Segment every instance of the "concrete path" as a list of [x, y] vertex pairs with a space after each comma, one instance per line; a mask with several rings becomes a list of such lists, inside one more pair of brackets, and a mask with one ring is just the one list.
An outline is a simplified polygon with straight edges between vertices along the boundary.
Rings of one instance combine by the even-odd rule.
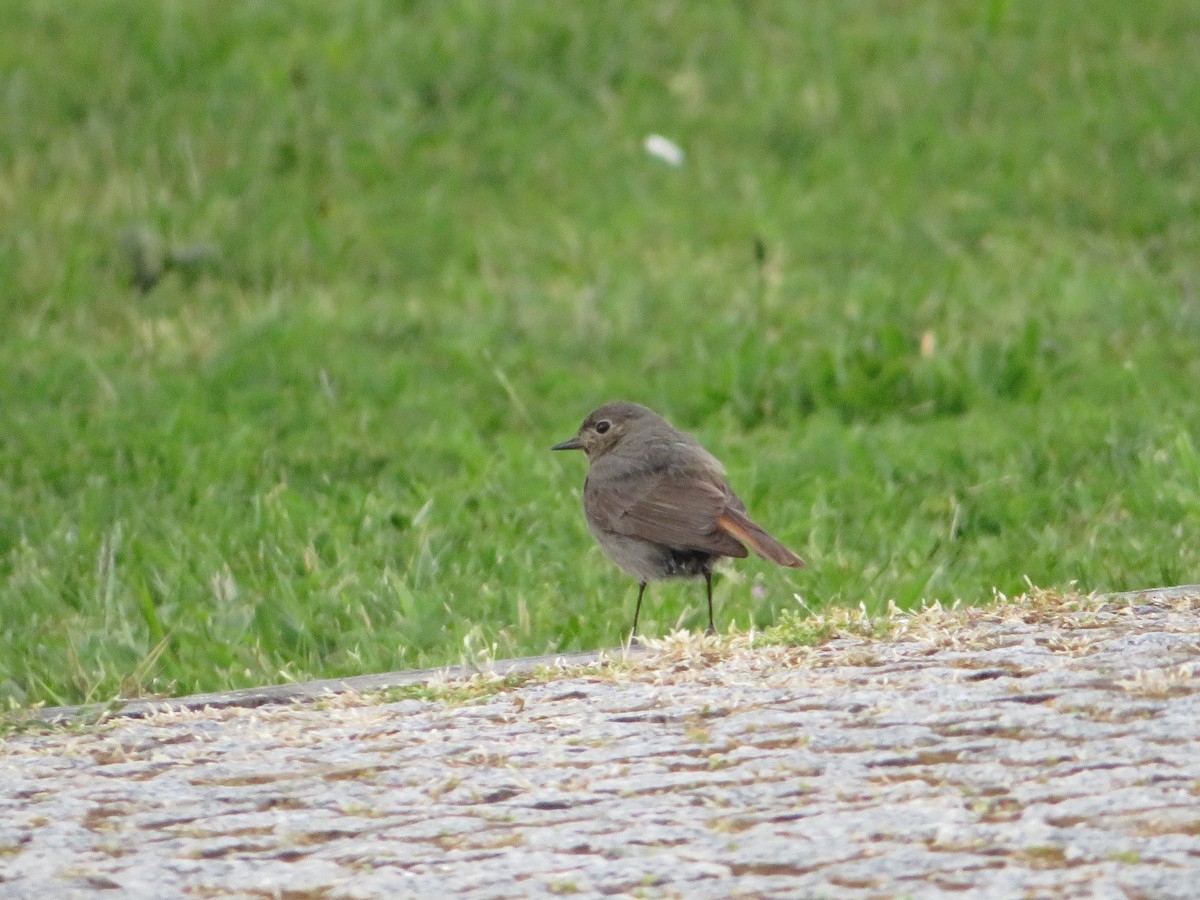
[[302, 898], [595, 896], [706, 897], [1016, 897], [1193, 898], [1200, 892], [1200, 588], [1182, 588], [1097, 600], [1040, 594], [982, 609], [926, 612], [878, 624], [848, 614], [824, 623], [835, 637], [817, 647], [763, 647], [750, 640], [675, 636], [633, 660], [550, 674], [445, 681], [390, 697], [343, 693], [301, 703], [168, 711], [152, 708], [85, 729], [16, 735], [0, 744], [0, 897], [273, 897]]

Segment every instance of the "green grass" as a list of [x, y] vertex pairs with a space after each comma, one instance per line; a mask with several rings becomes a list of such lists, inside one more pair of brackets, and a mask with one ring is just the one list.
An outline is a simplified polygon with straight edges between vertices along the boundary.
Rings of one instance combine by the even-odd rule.
[[[744, 561], [717, 585], [720, 623], [764, 627], [798, 605], [916, 603], [923, 598], [973, 602], [1026, 584], [1103, 590], [1200, 580], [1200, 353], [1200, 6], [1099, 0], [1087, 8], [1029, 2], [604, 3], [458, 2], [241, 4], [29, 1], [0, 7], [0, 647], [0, 699], [58, 704], [154, 690], [174, 693], [435, 664], [486, 651], [505, 656], [617, 644], [629, 622], [635, 588], [592, 547], [578, 502], [584, 460], [546, 451], [601, 401], [622, 397], [649, 403], [717, 452], [755, 516], [810, 562], [800, 573]], [[701, 586], [655, 585], [642, 618], [647, 634], [704, 624]], [[677, 169], [644, 154], [648, 133], [669, 135], [688, 155]], [[170, 251], [177, 257], [147, 291], [133, 285], [131, 241], [150, 270]]]

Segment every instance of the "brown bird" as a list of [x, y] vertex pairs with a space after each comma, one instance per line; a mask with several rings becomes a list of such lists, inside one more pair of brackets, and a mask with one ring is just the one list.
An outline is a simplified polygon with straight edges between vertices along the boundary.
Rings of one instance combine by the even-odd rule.
[[635, 635], [644, 592], [650, 580], [703, 575], [706, 582], [709, 620], [708, 633], [713, 634], [712, 569], [721, 557], [747, 557], [747, 546], [766, 560], [796, 569], [805, 563], [747, 516], [744, 504], [726, 483], [723, 465], [688, 434], [676, 429], [650, 409], [634, 403], [619, 401], [605, 404], [587, 416], [575, 437], [554, 446], [552, 450], [584, 450], [590, 464], [582, 495], [588, 528], [611, 561], [638, 581], [639, 591], [631, 635]]

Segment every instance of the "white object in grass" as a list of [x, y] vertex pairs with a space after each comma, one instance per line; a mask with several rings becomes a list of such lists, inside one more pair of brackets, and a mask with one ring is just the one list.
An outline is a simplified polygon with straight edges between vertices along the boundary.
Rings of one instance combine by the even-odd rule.
[[666, 137], [656, 134], [651, 134], [645, 138], [644, 149], [648, 154], [661, 160], [674, 167], [682, 165], [684, 158], [684, 152], [680, 146]]

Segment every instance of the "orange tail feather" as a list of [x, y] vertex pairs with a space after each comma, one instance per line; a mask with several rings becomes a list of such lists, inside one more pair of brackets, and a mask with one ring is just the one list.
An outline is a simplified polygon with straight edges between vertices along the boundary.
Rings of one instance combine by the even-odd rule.
[[781, 566], [800, 568], [806, 566], [803, 560], [742, 513], [728, 509], [717, 518], [717, 524], [725, 532], [748, 546], [758, 555]]

